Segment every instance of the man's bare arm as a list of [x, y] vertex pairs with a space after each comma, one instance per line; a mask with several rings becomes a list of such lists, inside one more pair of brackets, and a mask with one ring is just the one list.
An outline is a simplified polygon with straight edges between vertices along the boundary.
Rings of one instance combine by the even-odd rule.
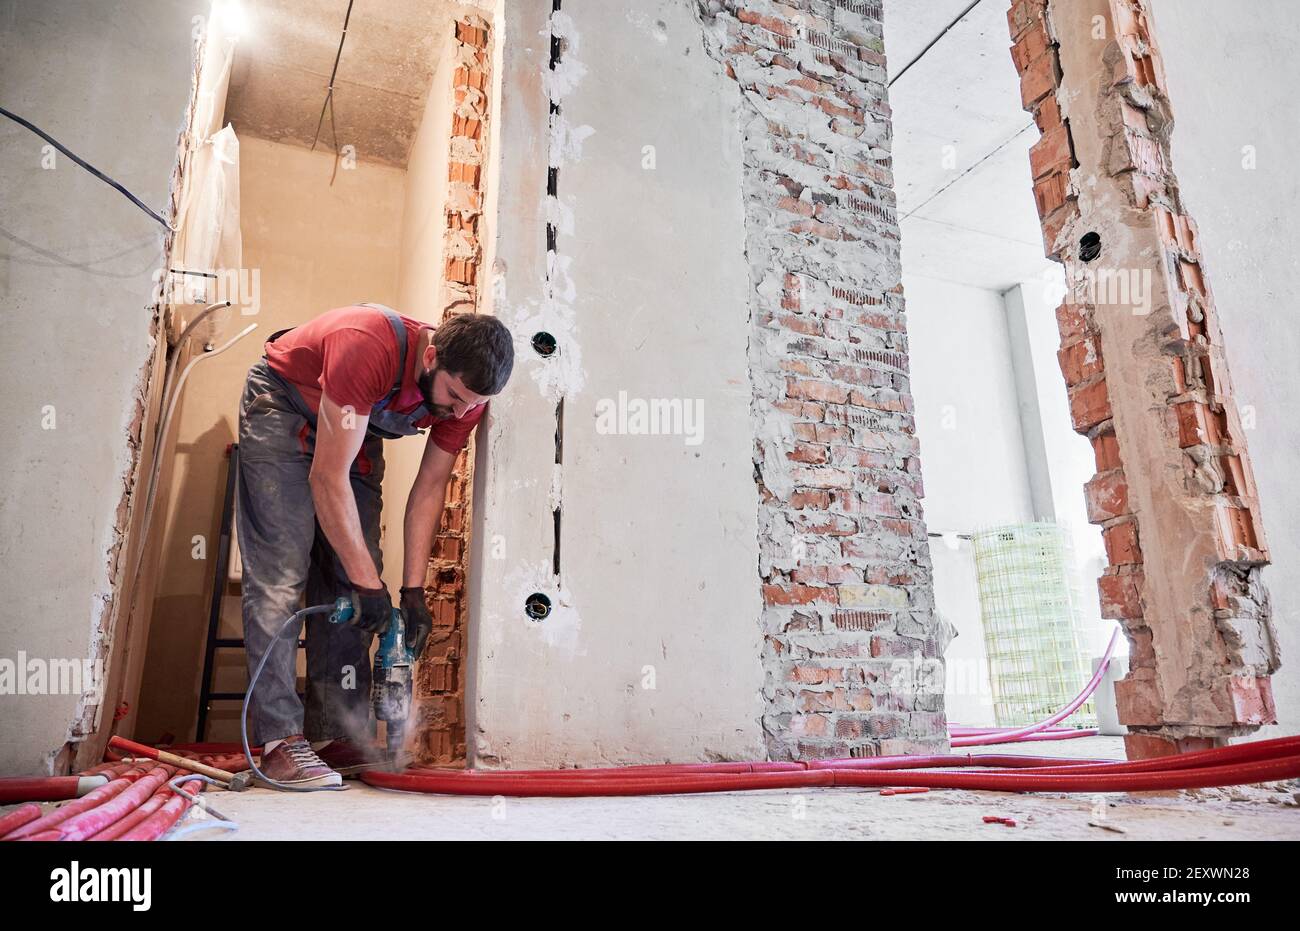
[[403, 586], [423, 588], [430, 554], [439, 525], [445, 500], [446, 488], [456, 456], [438, 447], [429, 435], [418, 472], [408, 497], [404, 522], [404, 543]]
[[368, 589], [380, 589], [383, 584], [366, 543], [349, 477], [351, 466], [365, 439], [368, 416], [344, 409], [322, 394], [318, 418], [314, 458], [309, 478], [317, 519], [353, 585]]

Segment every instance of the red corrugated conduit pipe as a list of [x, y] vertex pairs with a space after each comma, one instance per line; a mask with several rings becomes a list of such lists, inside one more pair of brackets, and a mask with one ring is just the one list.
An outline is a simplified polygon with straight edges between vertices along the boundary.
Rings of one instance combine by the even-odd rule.
[[[365, 782], [381, 788], [448, 794], [540, 796], [640, 795], [812, 787], [957, 788], [1003, 791], [1095, 792], [1198, 788], [1300, 777], [1300, 738], [1283, 738], [1163, 758], [1131, 762], [998, 754], [951, 754], [792, 762], [735, 762], [625, 766], [616, 768], [495, 772], [416, 769], [396, 774], [375, 771], [362, 775]], [[82, 775], [111, 780], [79, 801], [41, 818], [33, 805], [0, 820], [0, 839], [150, 839], [161, 835], [179, 818], [191, 800], [179, 795], [169, 799], [158, 775], [170, 767], [155, 767], [138, 787], [126, 788], [146, 771], [129, 763], [107, 763]], [[1044, 721], [1022, 728], [953, 727], [951, 743], [954, 747], [1036, 740], [1061, 740], [1097, 732], [1056, 726], [1085, 702], [1101, 682], [1119, 636], [1116, 629], [1096, 674], [1072, 702]], [[235, 771], [234, 759], [225, 767], [228, 744], [195, 744], [172, 749]], [[993, 772], [970, 772], [972, 766]]]
[[98, 774], [103, 783], [81, 798], [42, 815], [39, 805], [26, 805], [0, 818], [0, 841], [22, 840], [154, 840], [169, 831], [195, 800], [193, 796], [175, 789], [177, 783], [203, 790], [204, 777], [192, 774], [178, 775], [174, 766], [146, 761], [142, 764], [123, 762], [103, 764], [89, 771]]
[[[828, 786], [956, 788], [1015, 791], [1089, 792], [1166, 790], [1231, 785], [1300, 777], [1300, 738], [1285, 738], [1157, 759], [1131, 762], [988, 754], [903, 756], [799, 762], [673, 764], [573, 770], [479, 771], [443, 771], [418, 768], [395, 774], [376, 771], [363, 774], [363, 781], [376, 787], [443, 794], [551, 796], [667, 794]], [[1079, 730], [1055, 726], [1083, 705], [1101, 683], [1119, 637], [1116, 629], [1094, 677], [1066, 707], [1042, 722], [1022, 728], [958, 728], [950, 743], [955, 747], [1033, 740], [1057, 740], [1097, 733], [1095, 729]], [[968, 772], [959, 767], [978, 767], [1004, 771]]]
[[[363, 774], [362, 780], [375, 787], [421, 792], [486, 796], [585, 796], [667, 794], [818, 787], [915, 787], [977, 789], [998, 791], [1105, 792], [1164, 790], [1243, 784], [1300, 777], [1300, 738], [1281, 738], [1179, 756], [1132, 762], [1114, 762], [988, 755], [944, 755], [929, 757], [889, 757], [788, 764], [687, 764], [583, 770], [539, 770], [510, 772], [410, 770], [397, 774], [374, 771]], [[1010, 771], [968, 772], [957, 767], [987, 767]]]

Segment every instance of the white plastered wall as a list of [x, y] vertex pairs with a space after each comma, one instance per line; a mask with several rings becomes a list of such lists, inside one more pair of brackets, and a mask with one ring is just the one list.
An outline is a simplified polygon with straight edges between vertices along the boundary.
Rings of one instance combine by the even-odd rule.
[[[493, 410], [477, 469], [467, 710], [471, 759], [478, 766], [520, 766], [761, 757], [762, 753], [757, 514], [746, 350], [749, 328], [736, 88], [704, 54], [699, 28], [686, 4], [568, 0], [553, 25], [548, 1], [511, 2], [498, 9], [496, 74], [500, 76], [492, 149], [501, 162], [488, 179], [499, 223], [491, 253], [492, 310], [516, 331], [516, 376]], [[597, 403], [627, 397], [703, 399], [703, 442], [689, 446], [682, 435], [603, 435], [596, 431]], [[541, 623], [525, 618], [524, 599], [534, 590], [549, 595], [556, 609]], [[544, 360], [528, 344], [539, 329], [557, 336], [560, 352]], [[558, 76], [547, 70], [552, 26], [567, 38]], [[553, 571], [553, 507], [562, 513], [560, 577]], [[555, 465], [556, 405], [564, 397], [562, 464]], [[558, 166], [558, 202], [546, 202], [547, 162]], [[548, 264], [545, 239], [548, 217], [557, 227], [557, 253]], [[558, 130], [548, 135], [549, 100], [561, 105]]]
[[[5, 480], [0, 490], [0, 562], [4, 567], [0, 659], [78, 662], [114, 651], [95, 694], [0, 695], [0, 774], [36, 774], [69, 765], [55, 756], [68, 740], [83, 737], [96, 722], [110, 721], [118, 696], [133, 693], [123, 678], [126, 636], [109, 637], [118, 581], [111, 569], [125, 515], [125, 493], [135, 478], [130, 433], [138, 428], [153, 350], [150, 307], [154, 276], [162, 261], [163, 228], [116, 192], [60, 155], [51, 155], [42, 139], [7, 120], [0, 120], [0, 188], [4, 193], [0, 248], [0, 357], [5, 403], [0, 409]], [[101, 2], [3, 0], [0, 4], [0, 79], [5, 107], [27, 118], [124, 185], [159, 213], [167, 214], [169, 184], [192, 87], [192, 17], [207, 10], [205, 0]], [[117, 66], [123, 59], [134, 63], [130, 72]]]

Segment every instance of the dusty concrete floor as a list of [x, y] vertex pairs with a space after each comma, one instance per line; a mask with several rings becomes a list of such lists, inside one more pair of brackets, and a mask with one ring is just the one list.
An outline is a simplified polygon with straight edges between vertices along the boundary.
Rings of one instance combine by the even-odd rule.
[[[238, 833], [206, 831], [190, 834], [186, 840], [375, 839], [474, 840], [497, 839], [810, 839], [945, 840], [964, 839], [1231, 840], [1300, 839], [1300, 784], [1155, 795], [1055, 796], [945, 790], [925, 794], [882, 797], [873, 790], [837, 789], [791, 790], [629, 798], [573, 798], [500, 799], [422, 795], [378, 790], [350, 780], [346, 791], [289, 795], [259, 789], [240, 794], [212, 793], [211, 800], [222, 813], [240, 822]], [[997, 752], [1122, 759], [1122, 744], [1118, 738], [1095, 738], [1010, 746]], [[1010, 816], [1018, 822], [1015, 828], [981, 822], [985, 814]], [[1091, 825], [1104, 809], [1103, 827]]]

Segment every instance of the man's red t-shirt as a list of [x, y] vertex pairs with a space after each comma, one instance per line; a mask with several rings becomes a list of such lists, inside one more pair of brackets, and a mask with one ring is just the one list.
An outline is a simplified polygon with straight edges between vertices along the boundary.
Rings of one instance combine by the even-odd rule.
[[[384, 312], [374, 307], [350, 306], [331, 310], [287, 332], [264, 348], [270, 368], [297, 388], [313, 412], [318, 411], [322, 390], [339, 406], [351, 406], [360, 415], [369, 413], [373, 406], [387, 396], [394, 383], [400, 356], [397, 338]], [[431, 429], [431, 437], [438, 447], [453, 455], [465, 447], [469, 436], [488, 408], [486, 403], [469, 411], [461, 419], [425, 417], [415, 423], [418, 427]], [[417, 350], [420, 332], [428, 325], [399, 314], [407, 334], [407, 359], [400, 390], [388, 407], [405, 414], [414, 411], [423, 401], [415, 376], [420, 364]]]

